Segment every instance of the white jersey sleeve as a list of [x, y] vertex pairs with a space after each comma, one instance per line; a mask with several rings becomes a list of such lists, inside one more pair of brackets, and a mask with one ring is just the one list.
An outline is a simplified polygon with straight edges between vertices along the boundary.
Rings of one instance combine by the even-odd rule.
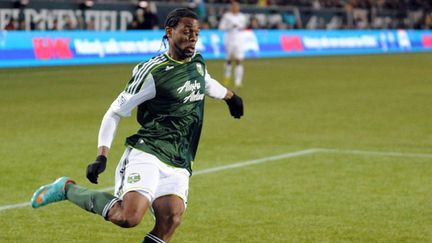
[[131, 111], [140, 104], [147, 100], [154, 98], [156, 94], [156, 90], [154, 81], [153, 76], [149, 74], [143, 84], [142, 88], [136, 93], [129, 93], [127, 90], [122, 92], [117, 98], [111, 105], [110, 109], [115, 113], [122, 117], [126, 117], [131, 115]]
[[205, 82], [206, 88], [205, 86], [206, 94], [207, 95], [216, 99], [221, 99], [225, 98], [228, 89], [223, 86], [217, 81], [211, 77], [206, 68], [205, 73]]
[[[110, 147], [115, 136], [118, 125], [121, 117], [126, 117], [131, 115], [131, 111], [140, 104], [147, 100], [154, 98], [156, 94], [155, 83], [152, 75], [148, 74], [143, 82], [141, 81], [142, 84], [139, 90], [135, 90], [131, 93], [128, 88], [120, 94], [114, 101], [111, 105], [108, 110], [103, 117], [99, 131], [98, 140], [98, 147], [105, 146], [109, 148]], [[137, 74], [136, 67], [133, 72], [135, 77]]]
[[103, 118], [101, 124], [99, 131], [98, 138], [98, 147], [105, 146], [109, 148], [110, 148], [115, 135], [117, 130], [118, 125], [120, 120], [120, 116], [119, 116], [110, 110], [112, 109], [108, 109]]
[[229, 26], [229, 24], [227, 14], [229, 13], [227, 13], [223, 14], [223, 15], [219, 23], [218, 29], [219, 28], [221, 30], [228, 30]]

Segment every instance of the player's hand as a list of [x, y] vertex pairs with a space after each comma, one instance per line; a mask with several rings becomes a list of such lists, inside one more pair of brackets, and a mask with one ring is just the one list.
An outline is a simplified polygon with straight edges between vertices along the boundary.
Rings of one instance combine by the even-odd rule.
[[87, 177], [89, 181], [95, 184], [97, 184], [98, 175], [104, 171], [106, 167], [107, 158], [103, 155], [99, 155], [94, 162], [88, 165], [87, 170]]
[[232, 97], [230, 99], [226, 100], [225, 100], [229, 108], [230, 113], [234, 118], [239, 119], [240, 119], [242, 115], [243, 117], [244, 111], [242, 99], [242, 98], [238, 96], [234, 93]]

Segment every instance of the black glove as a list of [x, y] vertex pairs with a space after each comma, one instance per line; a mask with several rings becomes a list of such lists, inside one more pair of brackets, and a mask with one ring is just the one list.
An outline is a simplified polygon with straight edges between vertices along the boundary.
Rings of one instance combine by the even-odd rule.
[[104, 171], [106, 167], [107, 158], [103, 155], [99, 155], [94, 162], [88, 165], [87, 170], [87, 177], [89, 181], [95, 184], [97, 184], [98, 175]]
[[241, 115], [242, 117], [244, 113], [242, 98], [236, 95], [237, 94], [232, 94], [234, 95], [230, 98], [231, 99], [225, 100], [229, 108], [230, 113], [234, 118], [239, 119], [240, 119]]

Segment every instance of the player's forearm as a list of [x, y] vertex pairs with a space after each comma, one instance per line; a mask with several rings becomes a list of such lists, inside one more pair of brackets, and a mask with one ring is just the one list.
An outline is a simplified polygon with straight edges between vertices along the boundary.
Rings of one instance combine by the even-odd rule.
[[120, 119], [120, 117], [109, 109], [103, 117], [99, 131], [98, 140], [98, 155], [102, 155], [107, 156], [112, 143], [115, 136]]

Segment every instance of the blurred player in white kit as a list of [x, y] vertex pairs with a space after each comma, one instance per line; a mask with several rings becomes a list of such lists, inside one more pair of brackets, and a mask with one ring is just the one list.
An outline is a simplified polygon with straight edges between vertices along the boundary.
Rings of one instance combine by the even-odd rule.
[[242, 84], [244, 69], [242, 62], [244, 58], [243, 42], [242, 37], [242, 31], [246, 28], [247, 24], [246, 16], [240, 12], [240, 6], [238, 2], [232, 0], [229, 11], [223, 15], [219, 25], [219, 29], [225, 31], [224, 41], [225, 49], [225, 57], [226, 61], [224, 71], [224, 81], [223, 81], [226, 86], [229, 84], [231, 77], [232, 61], [235, 61], [234, 78], [235, 89], [241, 88]]

